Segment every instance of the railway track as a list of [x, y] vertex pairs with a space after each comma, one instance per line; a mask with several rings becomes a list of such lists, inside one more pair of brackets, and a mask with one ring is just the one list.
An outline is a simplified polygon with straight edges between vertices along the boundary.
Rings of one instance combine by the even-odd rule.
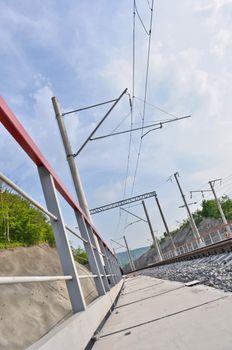
[[181, 255], [155, 264], [152, 264], [144, 268], [136, 271], [135, 275], [143, 275], [158, 278], [165, 280], [176, 281], [184, 283], [195, 281], [197, 281], [202, 284], [229, 292], [232, 292], [232, 239], [230, 238], [217, 243], [212, 244]]
[[147, 266], [136, 269], [136, 271], [138, 271], [150, 268], [155, 267], [171, 264], [177, 262], [196, 259], [206, 257], [212, 255], [220, 254], [228, 252], [232, 252], [232, 238], [227, 238], [225, 240], [205, 246], [183, 254], [170, 258], [164, 260], [159, 262], [147, 265]]

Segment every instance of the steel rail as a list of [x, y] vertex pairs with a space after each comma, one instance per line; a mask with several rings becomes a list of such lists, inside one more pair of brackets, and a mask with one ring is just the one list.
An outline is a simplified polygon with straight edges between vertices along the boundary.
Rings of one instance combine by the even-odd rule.
[[221, 252], [230, 251], [232, 251], [232, 238], [227, 238], [222, 241], [214, 243], [211, 244], [204, 247], [198, 248], [193, 250], [171, 258], [166, 259], [160, 262], [154, 263], [144, 267], [138, 268], [134, 271], [139, 271], [145, 269], [156, 267], [163, 265], [166, 265], [174, 263], [180, 261], [195, 259], [199, 258], [204, 256], [215, 255]]

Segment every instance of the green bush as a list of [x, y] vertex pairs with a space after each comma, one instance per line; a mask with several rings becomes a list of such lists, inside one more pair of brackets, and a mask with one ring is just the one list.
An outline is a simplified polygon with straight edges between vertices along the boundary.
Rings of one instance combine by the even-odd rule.
[[1, 190], [0, 195], [0, 245], [11, 245], [17, 246], [17, 244], [29, 246], [41, 243], [48, 243], [53, 247], [55, 244], [52, 228], [46, 217], [42, 212], [35, 208], [27, 201], [18, 195], [5, 190]]
[[72, 247], [73, 256], [75, 260], [79, 263], [83, 265], [87, 265], [88, 264], [88, 260], [87, 253], [80, 247], [76, 248]]

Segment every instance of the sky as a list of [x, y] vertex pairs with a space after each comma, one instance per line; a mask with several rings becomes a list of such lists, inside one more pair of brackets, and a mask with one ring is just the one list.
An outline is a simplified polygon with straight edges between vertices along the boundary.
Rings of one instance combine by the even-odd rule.
[[[151, 132], [143, 138], [138, 170], [135, 178], [135, 166], [139, 148], [141, 132], [134, 132], [132, 138], [129, 169], [124, 192], [130, 133], [90, 142], [76, 159], [90, 209], [135, 195], [156, 190], [170, 229], [175, 229], [187, 216], [185, 209], [178, 208], [182, 203], [175, 181], [168, 181], [171, 175], [178, 171], [186, 198], [198, 203], [190, 207], [193, 211], [200, 208], [202, 198], [200, 194], [190, 199], [189, 190], [209, 189], [208, 181], [217, 178], [224, 179], [216, 188], [219, 196], [232, 193], [232, 174], [230, 160], [232, 118], [230, 114], [232, 103], [231, 93], [232, 73], [231, 62], [232, 56], [232, 0], [155, 0], [154, 5], [150, 60], [145, 118], [145, 124], [172, 118], [158, 110], [155, 106], [179, 117], [191, 114], [191, 118], [171, 123], [156, 131]], [[51, 96], [57, 96], [63, 112], [117, 98], [126, 87], [132, 95], [132, 57], [133, 1], [83, 1], [64, 0], [30, 1], [0, 0], [0, 72], [1, 94], [70, 191], [75, 195], [59, 132], [51, 103]], [[34, 198], [44, 204], [44, 200], [36, 168], [3, 127], [0, 125], [0, 169]], [[129, 226], [135, 219], [117, 209], [92, 216], [94, 224], [107, 242], [113, 239], [122, 243], [122, 235], [126, 235], [130, 249], [150, 245], [151, 236], [145, 222], [139, 222]], [[133, 127], [140, 127], [144, 96], [148, 37], [136, 16], [135, 37], [135, 89]], [[110, 105], [104, 106], [63, 117], [73, 149], [77, 150], [107, 111]], [[126, 94], [95, 135], [98, 136], [130, 128], [130, 111], [128, 98]], [[155, 234], [159, 237], [165, 232], [154, 198], [146, 201]], [[149, 28], [150, 10], [151, 1], [137, 0], [137, 7], [146, 28]], [[73, 214], [60, 197], [66, 222], [73, 228], [76, 224]], [[144, 218], [142, 206], [138, 205], [129, 210]], [[79, 243], [69, 237], [75, 246]]]

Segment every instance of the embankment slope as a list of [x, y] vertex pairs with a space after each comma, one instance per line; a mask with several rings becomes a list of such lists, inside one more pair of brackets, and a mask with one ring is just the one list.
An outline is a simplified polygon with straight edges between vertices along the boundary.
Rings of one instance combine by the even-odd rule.
[[[25, 349], [45, 334], [57, 324], [72, 314], [70, 303], [65, 282], [61, 281], [49, 283], [35, 283], [4, 285], [0, 285], [0, 349], [8, 350]], [[52, 248], [47, 245], [0, 250], [0, 276], [63, 275], [58, 255], [56, 249]], [[87, 305], [97, 297], [97, 293], [94, 282], [92, 278], [80, 280]], [[76, 263], [79, 275], [91, 274], [83, 265]]]

